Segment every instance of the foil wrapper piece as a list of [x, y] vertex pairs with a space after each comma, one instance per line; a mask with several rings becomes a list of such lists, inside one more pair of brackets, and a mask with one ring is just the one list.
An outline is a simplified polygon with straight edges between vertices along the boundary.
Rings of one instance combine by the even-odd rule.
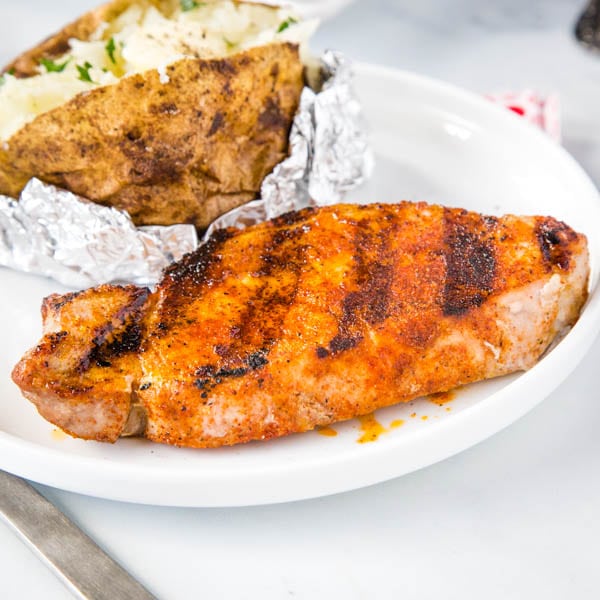
[[[51, 277], [68, 286], [84, 287], [111, 282], [130, 282], [147, 285], [157, 282], [166, 266], [197, 247], [196, 230], [190, 225], [176, 225], [168, 227], [135, 227], [126, 213], [90, 202], [68, 192], [32, 179], [23, 191], [19, 202], [0, 195], [0, 265]], [[329, 50], [321, 58], [322, 83], [320, 91], [304, 88], [290, 133], [289, 156], [275, 167], [263, 182], [259, 199], [248, 203], [218, 218], [207, 230], [204, 241], [217, 229], [228, 227], [242, 228], [302, 207], [332, 204], [341, 201], [345, 192], [359, 185], [372, 173], [373, 161], [360, 106], [352, 87], [352, 69], [342, 54]]]
[[327, 78], [320, 93], [316, 95], [314, 107], [315, 132], [308, 190], [309, 196], [318, 205], [330, 205], [342, 201], [345, 193], [362, 184], [372, 173], [374, 165], [374, 157], [369, 145], [366, 122], [363, 115], [361, 106], [354, 92], [352, 85], [353, 72], [349, 63], [340, 53], [329, 51], [322, 58]]
[[204, 236], [205, 241], [215, 230], [228, 227], [242, 228], [274, 217], [290, 211], [310, 206], [323, 206], [341, 202], [346, 192], [362, 184], [372, 174], [374, 163], [373, 154], [369, 144], [366, 125], [360, 104], [352, 87], [352, 66], [340, 52], [326, 51], [321, 58], [322, 65], [323, 85], [319, 92], [306, 87], [302, 93], [299, 107], [290, 132], [290, 152], [288, 158], [283, 161], [265, 178], [261, 187], [261, 198], [230, 211], [213, 222]]
[[23, 271], [49, 276], [70, 287], [85, 287], [105, 282], [116, 281], [150, 284], [158, 280], [164, 268], [197, 246], [197, 234], [193, 225], [178, 225], [167, 227], [135, 227], [127, 213], [87, 201], [69, 192], [32, 179], [23, 190], [19, 202], [0, 195], [0, 264]]

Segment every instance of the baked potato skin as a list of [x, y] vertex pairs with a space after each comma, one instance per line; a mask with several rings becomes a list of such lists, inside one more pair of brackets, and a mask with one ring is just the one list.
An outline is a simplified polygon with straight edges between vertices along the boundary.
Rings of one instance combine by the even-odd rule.
[[[153, 70], [123, 78], [117, 84], [94, 88], [39, 116], [16, 132], [0, 149], [0, 192], [16, 198], [31, 176], [67, 189], [99, 203], [126, 210], [137, 225], [191, 223], [202, 229], [219, 215], [256, 197], [263, 179], [287, 154], [289, 131], [304, 83], [303, 68], [296, 44], [275, 43], [250, 49], [222, 59], [183, 59], [166, 67], [167, 83], [161, 83], [159, 73]], [[55, 56], [63, 52], [61, 33], [43, 43], [44, 50], [34, 49], [12, 63], [16, 75], [27, 76], [42, 56]], [[66, 28], [70, 37], [82, 27], [88, 36], [105, 17], [109, 9], [119, 12], [132, 3], [123, 1], [103, 7], [96, 12], [95, 21], [88, 15]]]

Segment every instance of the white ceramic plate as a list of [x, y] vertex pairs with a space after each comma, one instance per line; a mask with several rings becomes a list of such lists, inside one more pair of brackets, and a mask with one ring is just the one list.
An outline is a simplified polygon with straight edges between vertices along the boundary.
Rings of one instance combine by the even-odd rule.
[[[562, 342], [529, 372], [473, 385], [459, 390], [452, 402], [440, 406], [426, 399], [376, 412], [377, 421], [390, 430], [371, 443], [358, 443], [361, 433], [358, 420], [336, 425], [334, 438], [311, 432], [272, 441], [216, 450], [175, 449], [132, 438], [110, 445], [71, 439], [55, 431], [20, 394], [10, 380], [9, 372], [24, 350], [36, 342], [40, 334], [39, 306], [42, 297], [61, 288], [51, 281], [0, 269], [0, 320], [3, 339], [0, 349], [0, 467], [30, 479], [68, 490], [118, 500], [176, 506], [225, 506], [270, 503], [314, 497], [361, 487], [405, 474], [450, 456], [492, 435], [530, 410], [569, 374], [593, 341], [600, 327], [600, 302], [597, 287], [600, 236], [593, 235], [600, 225], [600, 204], [597, 191], [581, 169], [561, 148], [508, 111], [456, 88], [415, 75], [371, 66], [360, 66], [356, 82], [371, 128], [377, 163], [373, 180], [352, 198], [359, 201], [427, 200], [492, 214], [511, 213], [551, 214], [588, 234], [593, 267], [592, 295], [578, 323]], [[401, 420], [402, 426], [388, 427]]]

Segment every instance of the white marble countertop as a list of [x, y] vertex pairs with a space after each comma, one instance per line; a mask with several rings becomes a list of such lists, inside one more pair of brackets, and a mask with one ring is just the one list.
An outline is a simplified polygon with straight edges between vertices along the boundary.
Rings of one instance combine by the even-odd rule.
[[[546, 401], [511, 427], [465, 452], [413, 474], [369, 488], [320, 499], [273, 506], [230, 509], [171, 509], [111, 502], [38, 486], [41, 491], [160, 598], [186, 600], [190, 598], [445, 598], [478, 599], [535, 598], [556, 599], [597, 597], [600, 581], [596, 562], [600, 549], [600, 406], [596, 375], [600, 357], [598, 340], [580, 366]], [[573, 42], [572, 25], [583, 3], [572, 0], [498, 0], [492, 3], [475, 0], [366, 0], [355, 2], [321, 27], [314, 46], [339, 48], [357, 59], [420, 72], [481, 92], [529, 87], [559, 93], [562, 102], [564, 145], [600, 185], [600, 55], [591, 55]], [[0, 526], [0, 597], [66, 600], [71, 594], [5, 526]], [[20, 4], [0, 0], [0, 62], [93, 2], [62, 0], [50, 4], [35, 0]]]

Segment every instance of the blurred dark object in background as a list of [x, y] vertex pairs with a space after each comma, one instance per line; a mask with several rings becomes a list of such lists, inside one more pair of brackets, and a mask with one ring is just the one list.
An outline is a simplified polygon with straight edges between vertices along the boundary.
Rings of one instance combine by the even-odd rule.
[[578, 20], [575, 27], [575, 34], [577, 38], [583, 45], [596, 50], [600, 50], [600, 0], [590, 0], [589, 4]]

